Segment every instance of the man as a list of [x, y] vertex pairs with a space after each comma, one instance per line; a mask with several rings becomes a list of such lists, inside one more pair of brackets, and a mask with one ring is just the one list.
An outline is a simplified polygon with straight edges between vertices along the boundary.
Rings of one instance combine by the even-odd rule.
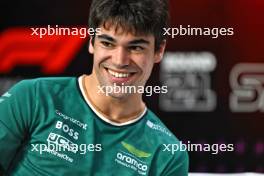
[[[177, 151], [173, 154], [163, 147], [169, 144], [180, 144], [177, 139], [151, 111], [147, 109], [142, 99], [142, 92], [139, 92], [139, 88], [144, 86], [151, 73], [154, 64], [160, 62], [163, 55], [166, 43], [162, 29], [167, 26], [168, 6], [166, 0], [93, 0], [90, 11], [89, 27], [101, 29], [99, 33], [91, 37], [88, 51], [94, 55], [94, 63], [91, 75], [84, 75], [78, 78], [45, 78], [23, 81], [19, 83], [1, 97], [0, 110], [0, 164], [3, 171], [11, 175], [21, 175], [32, 176], [40, 175], [50, 176], [57, 175], [70, 176], [74, 175], [81, 176], [85, 175], [110, 176], [148, 175], [153, 176], [185, 176], [188, 172], [188, 156], [186, 151]], [[135, 92], [117, 91], [112, 90], [124, 87], [134, 87]]]

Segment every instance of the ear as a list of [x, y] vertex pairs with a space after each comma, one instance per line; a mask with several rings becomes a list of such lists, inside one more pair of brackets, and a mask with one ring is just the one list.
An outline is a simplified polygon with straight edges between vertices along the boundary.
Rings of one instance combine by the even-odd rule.
[[92, 42], [93, 38], [94, 37], [90, 37], [89, 41], [89, 45], [88, 49], [90, 54], [94, 54], [94, 47]]
[[166, 46], [166, 40], [163, 40], [160, 45], [158, 50], [154, 52], [156, 53], [155, 54], [154, 58], [154, 60], [155, 58], [154, 63], [159, 63], [163, 57]]

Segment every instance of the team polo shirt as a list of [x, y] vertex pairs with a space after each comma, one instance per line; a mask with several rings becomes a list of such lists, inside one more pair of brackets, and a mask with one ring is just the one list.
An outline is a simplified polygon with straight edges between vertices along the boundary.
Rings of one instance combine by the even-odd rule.
[[133, 120], [123, 123], [116, 123], [109, 120], [102, 114], [96, 110], [85, 95], [82, 77], [77, 78], [73, 77], [55, 78], [43, 78], [21, 81], [0, 97], [0, 167], [7, 175], [22, 176], [123, 176], [141, 175], [158, 176], [188, 176], [188, 155], [186, 151], [175, 151], [173, 154], [164, 149], [164, 144], [179, 144], [179, 141], [154, 114], [150, 110], [146, 108], [143, 113]]

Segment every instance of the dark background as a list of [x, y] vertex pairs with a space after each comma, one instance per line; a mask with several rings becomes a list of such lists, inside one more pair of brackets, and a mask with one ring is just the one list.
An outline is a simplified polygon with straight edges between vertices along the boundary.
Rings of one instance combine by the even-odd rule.
[[[159, 95], [155, 95], [145, 98], [146, 103], [161, 119], [180, 140], [195, 143], [217, 143], [234, 144], [235, 152], [222, 152], [214, 156], [208, 152], [190, 152], [190, 172], [259, 172], [264, 173], [264, 142], [263, 133], [264, 115], [262, 111], [264, 104], [259, 103], [257, 110], [249, 112], [233, 112], [230, 108], [230, 95], [232, 91], [229, 80], [232, 69], [237, 63], [256, 64], [264, 64], [264, 32], [264, 0], [200, 0], [196, 1], [192, 0], [170, 0], [171, 18], [171, 27], [177, 27], [181, 25], [196, 27], [217, 27], [234, 28], [234, 36], [220, 36], [215, 39], [209, 36], [179, 36], [173, 39], [169, 37], [167, 51], [187, 53], [192, 52], [198, 53], [204, 51], [212, 53], [216, 58], [217, 64], [215, 70], [209, 73], [211, 82], [210, 87], [216, 94], [216, 105], [212, 110], [202, 111], [192, 109], [182, 112], [178, 110], [168, 112], [159, 107]], [[0, 68], [10, 57], [17, 61], [10, 70], [0, 70], [0, 94], [4, 93], [15, 82], [22, 79], [46, 76], [77, 76], [91, 71], [92, 63], [92, 56], [87, 53], [87, 39], [82, 39], [76, 46], [73, 53], [69, 54], [70, 58], [63, 69], [55, 71], [46, 71], [42, 68], [46, 63], [46, 67], [51, 67], [54, 54], [59, 51], [63, 53], [55, 56], [61, 60], [65, 59], [63, 48], [65, 44], [71, 44], [59, 39], [52, 43], [28, 35], [29, 40], [19, 39], [17, 29], [24, 31], [29, 31], [30, 27], [38, 27], [50, 25], [57, 25], [69, 27], [80, 26], [86, 26], [88, 19], [90, 1], [81, 0], [77, 1], [57, 0], [35, 1], [31, 0], [23, 1], [10, 1], [0, 1]], [[36, 49], [39, 53], [44, 46], [48, 48], [44, 54], [45, 62], [35, 62], [39, 56], [27, 58], [28, 55], [17, 51], [27, 51], [32, 52]], [[159, 64], [154, 69], [148, 85], [161, 85]], [[264, 102], [263, 79], [259, 93], [255, 93], [254, 101], [260, 96], [259, 102]], [[264, 69], [257, 73], [264, 78]], [[14, 30], [14, 33], [6, 33]]]

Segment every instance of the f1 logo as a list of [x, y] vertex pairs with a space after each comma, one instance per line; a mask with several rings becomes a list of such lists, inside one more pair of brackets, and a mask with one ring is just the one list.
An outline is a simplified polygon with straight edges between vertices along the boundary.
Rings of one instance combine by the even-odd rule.
[[230, 85], [232, 89], [232, 93], [230, 95], [230, 107], [231, 111], [236, 112], [258, 112], [256, 111], [264, 112], [264, 88], [263, 90], [264, 82], [264, 64], [250, 63], [242, 63], [235, 65], [235, 66], [232, 70], [230, 76]]
[[28, 66], [29, 65], [40, 66], [44, 74], [58, 74], [63, 72], [74, 58], [75, 55], [83, 45], [86, 39], [80, 38], [80, 36], [47, 36], [44, 38], [40, 38], [36, 36], [32, 36], [31, 33], [32, 31], [28, 28], [17, 27], [19, 28], [13, 28], [7, 29], [1, 33], [0, 38], [0, 54], [1, 52], [0, 61], [0, 73], [7, 73], [11, 71], [14, 67], [24, 65]]

